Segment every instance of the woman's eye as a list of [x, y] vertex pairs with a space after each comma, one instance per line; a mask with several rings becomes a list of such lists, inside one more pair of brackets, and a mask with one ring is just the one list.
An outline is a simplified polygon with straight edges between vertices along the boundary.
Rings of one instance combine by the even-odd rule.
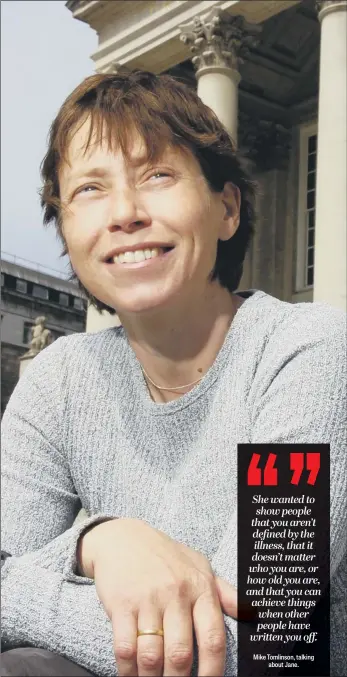
[[151, 175], [150, 178], [166, 177], [170, 176], [167, 172], [157, 171]]
[[76, 190], [74, 195], [77, 196], [83, 194], [87, 194], [91, 192], [93, 192], [97, 190], [97, 188], [95, 185], [91, 185], [87, 184], [89, 185], [82, 186]]
[[89, 192], [91, 190], [96, 190], [96, 186], [90, 185], [86, 185], [88, 186], [84, 186], [77, 192]]

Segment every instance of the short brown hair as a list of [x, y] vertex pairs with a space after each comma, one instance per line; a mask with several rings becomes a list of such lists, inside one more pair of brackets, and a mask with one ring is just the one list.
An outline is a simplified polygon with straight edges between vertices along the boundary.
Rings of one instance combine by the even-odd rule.
[[[156, 75], [146, 71], [135, 70], [129, 73], [97, 74], [86, 78], [71, 94], [63, 104], [51, 126], [47, 152], [41, 166], [43, 186], [41, 193], [41, 205], [44, 211], [44, 224], [55, 223], [58, 235], [63, 245], [62, 257], [68, 253], [62, 230], [62, 220], [58, 172], [62, 162], [66, 161], [71, 137], [90, 118], [90, 131], [85, 150], [87, 150], [94, 134], [99, 143], [105, 134], [110, 148], [119, 147], [127, 158], [131, 132], [137, 131], [146, 144], [149, 162], [156, 160], [168, 145], [189, 149], [199, 162], [210, 189], [215, 192], [221, 192], [226, 182], [230, 181], [239, 188], [241, 195], [240, 224], [234, 236], [228, 240], [218, 242], [216, 262], [210, 280], [218, 279], [221, 285], [233, 291], [237, 288], [242, 275], [244, 259], [254, 230], [255, 212], [255, 187], [242, 164], [231, 138], [212, 110], [204, 104], [193, 89], [176, 78], [165, 74]], [[96, 299], [78, 280], [79, 286], [91, 303], [99, 310], [105, 309], [113, 314], [117, 311]], [[78, 278], [72, 269], [71, 280]]]

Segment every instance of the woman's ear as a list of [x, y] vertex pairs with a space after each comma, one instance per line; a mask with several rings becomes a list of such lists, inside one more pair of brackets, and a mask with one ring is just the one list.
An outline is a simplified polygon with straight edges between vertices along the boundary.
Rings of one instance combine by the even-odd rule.
[[234, 234], [239, 226], [240, 218], [241, 194], [239, 188], [229, 181], [224, 186], [221, 196], [222, 203], [224, 208], [224, 215], [221, 222], [219, 238], [221, 240], [229, 240]]

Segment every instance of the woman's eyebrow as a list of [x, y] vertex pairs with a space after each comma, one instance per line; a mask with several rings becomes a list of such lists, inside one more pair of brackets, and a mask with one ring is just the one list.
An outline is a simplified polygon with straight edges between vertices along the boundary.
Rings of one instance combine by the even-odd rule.
[[104, 178], [109, 178], [111, 175], [111, 171], [104, 167], [94, 167], [85, 170], [81, 169], [77, 169], [70, 174], [66, 177], [65, 190], [70, 191], [75, 184], [80, 180], [84, 179], [97, 178], [103, 179]]
[[[97, 166], [91, 168], [87, 170], [79, 169], [69, 175], [67, 183], [68, 186], [75, 181], [80, 179], [89, 178], [106, 178], [111, 176], [112, 172], [110, 169], [103, 167]], [[136, 169], [146, 164], [149, 164], [147, 155], [143, 154], [142, 155], [130, 158], [129, 165]], [[165, 157], [166, 161], [172, 159], [170, 155]], [[163, 156], [161, 160], [159, 158], [158, 162], [162, 162], [165, 161]]]
[[69, 178], [69, 182], [81, 178], [89, 178], [94, 177], [103, 178], [106, 176], [110, 176], [111, 172], [110, 170], [102, 167], [95, 167], [89, 169], [85, 171], [82, 169], [72, 173]]

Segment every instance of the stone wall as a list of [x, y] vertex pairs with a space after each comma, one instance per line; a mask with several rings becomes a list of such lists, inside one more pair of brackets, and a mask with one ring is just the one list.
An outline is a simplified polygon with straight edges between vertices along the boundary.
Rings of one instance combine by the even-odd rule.
[[2, 343], [1, 346], [1, 416], [2, 416], [14, 388], [19, 378], [19, 357], [27, 351], [27, 348], [17, 346], [6, 343]]

